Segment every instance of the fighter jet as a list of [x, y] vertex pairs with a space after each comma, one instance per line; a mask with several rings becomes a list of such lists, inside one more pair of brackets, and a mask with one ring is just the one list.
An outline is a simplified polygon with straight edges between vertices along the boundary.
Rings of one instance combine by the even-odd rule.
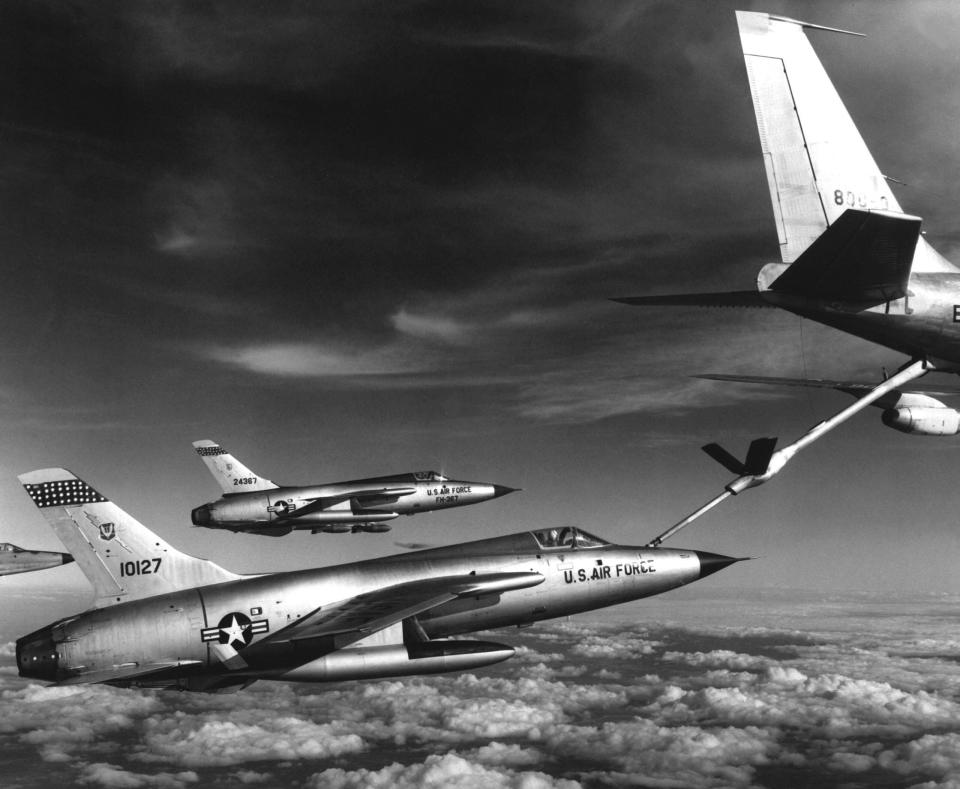
[[935, 251], [921, 235], [922, 218], [904, 213], [808, 41], [804, 30], [843, 31], [771, 14], [737, 11], [736, 15], [761, 144], [782, 262], [766, 264], [758, 273], [756, 289], [731, 292], [641, 296], [614, 300], [634, 305], [687, 305], [721, 307], [777, 307], [906, 354], [912, 358], [898, 373], [869, 390], [852, 405], [818, 425], [791, 444], [775, 452], [768, 438], [753, 446], [753, 474], [745, 474], [726, 487], [734, 493], [773, 477], [796, 453], [867, 406], [930, 371], [960, 373], [960, 270]]
[[238, 690], [260, 679], [321, 682], [426, 674], [472, 669], [505, 660], [515, 653], [509, 645], [449, 637], [494, 628], [518, 626], [600, 608], [665, 592], [713, 574], [739, 559], [696, 550], [616, 546], [575, 527], [538, 530], [320, 569], [242, 576], [177, 550], [65, 468], [50, 468], [27, 473], [18, 478], [95, 589], [94, 608], [55, 622], [17, 640], [16, 655], [20, 676], [67, 685], [88, 683], [212, 692]]
[[195, 441], [193, 446], [223, 490], [223, 498], [193, 509], [191, 516], [193, 525], [272, 536], [284, 536], [296, 529], [309, 530], [313, 533], [386, 532], [392, 527], [384, 522], [399, 516], [472, 504], [500, 497], [517, 490], [506, 486], [452, 480], [432, 470], [328, 484], [298, 487], [280, 486], [252, 471], [215, 442], [208, 440]]
[[46, 569], [67, 564], [73, 561], [73, 557], [67, 553], [28, 550], [9, 543], [0, 543], [0, 575], [7, 575]]

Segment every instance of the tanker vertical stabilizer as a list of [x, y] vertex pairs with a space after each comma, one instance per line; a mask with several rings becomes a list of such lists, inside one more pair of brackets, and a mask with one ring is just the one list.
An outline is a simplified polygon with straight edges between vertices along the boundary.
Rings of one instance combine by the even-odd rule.
[[[792, 263], [848, 209], [902, 213], [902, 210], [804, 32], [808, 29], [847, 32], [764, 13], [737, 11], [738, 23], [783, 263]], [[957, 271], [921, 238], [918, 242], [911, 270], [915, 272]]]

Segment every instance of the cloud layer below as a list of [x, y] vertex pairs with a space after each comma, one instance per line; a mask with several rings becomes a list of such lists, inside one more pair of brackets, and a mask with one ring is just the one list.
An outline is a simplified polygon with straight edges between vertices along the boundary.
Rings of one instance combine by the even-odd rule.
[[710, 788], [865, 785], [951, 787], [960, 782], [960, 738], [955, 731], [960, 705], [954, 689], [960, 676], [960, 643], [944, 630], [944, 621], [959, 601], [929, 597], [905, 601], [870, 597], [805, 599], [784, 597], [761, 604], [730, 601], [665, 607], [681, 617], [648, 624], [576, 620], [551, 624], [513, 636], [521, 648], [514, 659], [485, 673], [318, 686], [260, 683], [238, 694], [214, 696], [136, 692], [100, 687], [53, 688], [19, 680], [10, 666], [0, 674], [0, 742], [5, 775], [16, 769], [20, 787], [54, 782], [110, 787], [268, 786], [339, 787], [501, 787], [512, 789], [637, 786]]

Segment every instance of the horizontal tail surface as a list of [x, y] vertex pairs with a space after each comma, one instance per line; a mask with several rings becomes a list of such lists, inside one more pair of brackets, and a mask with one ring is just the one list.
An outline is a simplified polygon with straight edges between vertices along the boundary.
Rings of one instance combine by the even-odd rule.
[[646, 296], [612, 298], [612, 301], [635, 306], [687, 306], [710, 307], [769, 307], [773, 306], [765, 301], [758, 291], [735, 291], [726, 293], [704, 293]]
[[921, 225], [920, 218], [906, 215], [848, 209], [818, 238], [769, 286], [772, 290], [818, 299], [873, 304], [896, 300], [905, 296]]

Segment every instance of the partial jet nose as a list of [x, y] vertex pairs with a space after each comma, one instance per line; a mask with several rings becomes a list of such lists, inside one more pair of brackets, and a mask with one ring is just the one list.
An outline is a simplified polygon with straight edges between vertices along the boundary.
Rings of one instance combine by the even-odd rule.
[[508, 494], [513, 492], [517, 492], [522, 489], [513, 488], [506, 486], [493, 484], [494, 493], [493, 498], [497, 498]]
[[700, 570], [699, 579], [704, 578], [734, 563], [745, 560], [745, 557], [735, 558], [702, 551], [694, 551], [698, 558], [700, 563]]
[[191, 520], [194, 526], [205, 526], [209, 524], [211, 519], [210, 509], [208, 505], [203, 505], [191, 511]]

